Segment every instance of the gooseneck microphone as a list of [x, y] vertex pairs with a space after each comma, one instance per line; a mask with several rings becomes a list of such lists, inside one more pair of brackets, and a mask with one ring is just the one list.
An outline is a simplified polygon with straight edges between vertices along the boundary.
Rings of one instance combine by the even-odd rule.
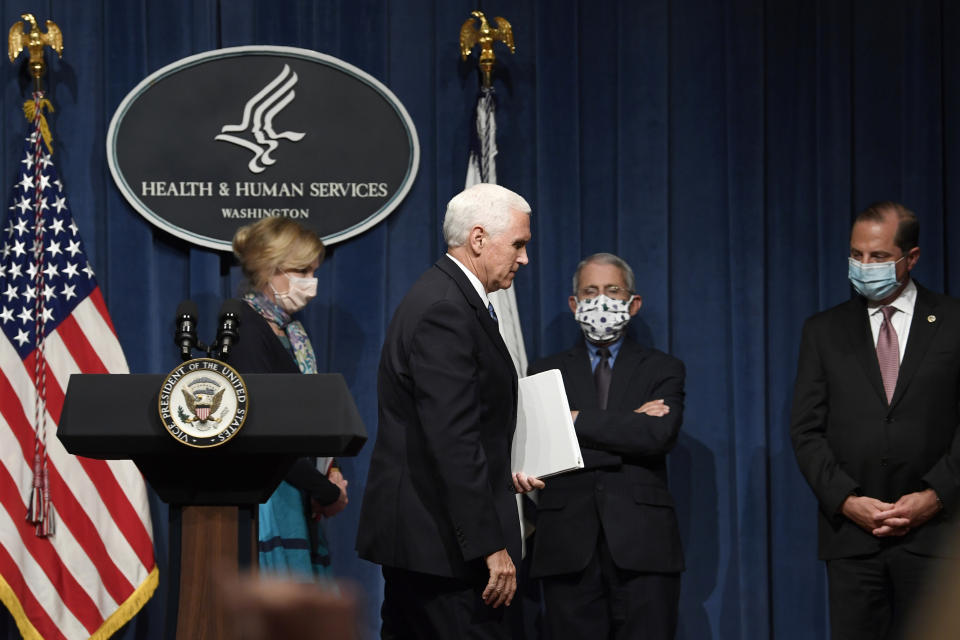
[[241, 302], [236, 299], [227, 299], [222, 303], [219, 314], [219, 320], [215, 346], [213, 350], [219, 354], [219, 359], [224, 360], [228, 359], [231, 347], [240, 340], [239, 331], [240, 322]]
[[196, 327], [198, 314], [196, 304], [191, 300], [185, 300], [180, 302], [176, 310], [175, 325], [176, 328], [174, 340], [175, 344], [179, 347], [181, 356], [184, 361], [191, 359], [193, 350], [197, 345], [197, 334]]

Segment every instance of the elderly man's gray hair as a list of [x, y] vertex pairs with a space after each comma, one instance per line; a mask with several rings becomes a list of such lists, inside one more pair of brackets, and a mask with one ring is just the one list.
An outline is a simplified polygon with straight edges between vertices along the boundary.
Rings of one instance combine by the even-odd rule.
[[512, 211], [530, 214], [531, 208], [525, 199], [517, 194], [499, 185], [484, 183], [480, 183], [465, 190], [453, 197], [448, 203], [443, 223], [443, 234], [448, 247], [459, 247], [466, 243], [470, 230], [475, 226], [481, 226], [491, 237], [502, 233], [509, 225]]
[[579, 289], [580, 273], [584, 266], [593, 263], [614, 265], [621, 270], [627, 288], [630, 293], [636, 293], [635, 288], [635, 281], [633, 271], [627, 262], [618, 256], [610, 253], [596, 253], [585, 258], [578, 264], [573, 277], [573, 295], [578, 297]]

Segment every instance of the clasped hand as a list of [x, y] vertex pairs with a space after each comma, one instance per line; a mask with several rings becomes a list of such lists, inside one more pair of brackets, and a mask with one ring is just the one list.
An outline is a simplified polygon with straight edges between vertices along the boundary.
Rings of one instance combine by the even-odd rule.
[[313, 513], [316, 515], [329, 518], [334, 516], [341, 512], [348, 505], [348, 497], [347, 490], [348, 482], [343, 476], [340, 470], [336, 467], [332, 467], [327, 476], [330, 481], [340, 489], [340, 493], [338, 499], [333, 503], [326, 505], [321, 505], [315, 500], [311, 498]]
[[890, 503], [866, 496], [850, 496], [843, 502], [842, 511], [844, 515], [866, 531], [877, 537], [894, 537], [906, 535], [911, 529], [919, 527], [935, 515], [941, 508], [933, 489], [927, 489], [923, 491], [906, 494], [894, 503]]

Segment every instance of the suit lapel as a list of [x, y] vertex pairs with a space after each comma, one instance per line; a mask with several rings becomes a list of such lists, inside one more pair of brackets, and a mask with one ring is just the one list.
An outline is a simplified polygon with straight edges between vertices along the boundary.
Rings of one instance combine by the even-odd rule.
[[847, 309], [847, 316], [844, 323], [851, 344], [869, 382], [882, 402], [886, 404], [886, 393], [884, 389], [866, 307], [863, 299], [859, 297], [849, 302]]
[[492, 319], [487, 308], [482, 304], [482, 300], [474, 287], [458, 265], [445, 255], [439, 259], [435, 265], [455, 282], [466, 300], [473, 308], [480, 324], [484, 331], [510, 365], [511, 370], [515, 370], [515, 366], [499, 330], [497, 322]]
[[615, 409], [620, 407], [624, 396], [630, 388], [629, 383], [635, 370], [647, 356], [644, 349], [631, 340], [625, 338], [615, 361], [612, 373], [612, 378], [607, 403], [608, 409]]
[[569, 400], [576, 410], [599, 408], [587, 347], [582, 342], [566, 353], [563, 362], [563, 376]]
[[[599, 405], [588, 350], [583, 341], [565, 354], [563, 374], [568, 394], [578, 409], [598, 409]], [[630, 388], [629, 382], [634, 371], [645, 358], [644, 350], [637, 344], [629, 340], [625, 339], [614, 363], [611, 382], [607, 403], [607, 408], [615, 408], [619, 406], [623, 397]]]
[[[942, 322], [936, 321], [936, 298], [927, 290], [917, 285], [917, 297], [907, 341], [905, 353], [900, 367], [891, 407], [895, 406], [904, 394], [916, 373], [924, 357], [933, 338]], [[929, 317], [933, 317], [935, 321], [928, 321]]]

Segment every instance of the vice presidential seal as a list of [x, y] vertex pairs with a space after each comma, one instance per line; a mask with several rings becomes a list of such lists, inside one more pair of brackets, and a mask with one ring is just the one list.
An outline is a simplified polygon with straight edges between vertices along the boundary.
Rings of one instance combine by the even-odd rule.
[[232, 438], [241, 428], [246, 418], [248, 397], [245, 383], [239, 374], [229, 365], [211, 358], [199, 358], [184, 362], [168, 374], [162, 384], [159, 396], [159, 411], [162, 422], [170, 435], [182, 443], [191, 447], [206, 448], [218, 446]]

